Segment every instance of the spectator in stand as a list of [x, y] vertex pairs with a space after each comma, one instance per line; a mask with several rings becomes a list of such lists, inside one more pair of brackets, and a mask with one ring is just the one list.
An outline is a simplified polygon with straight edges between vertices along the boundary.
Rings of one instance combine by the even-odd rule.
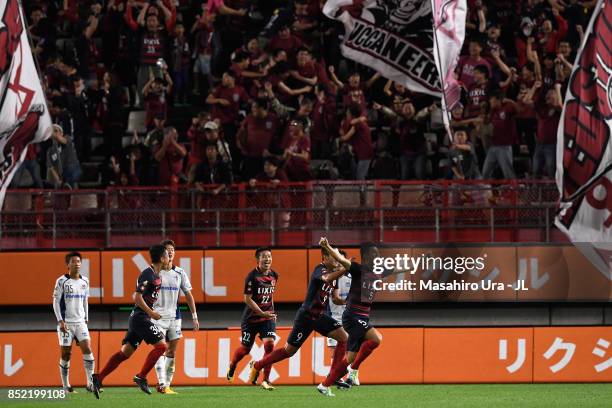
[[205, 112], [200, 112], [197, 117], [192, 118], [192, 122], [191, 126], [188, 130], [187, 135], [190, 145], [187, 169], [188, 184], [193, 185], [195, 178], [196, 167], [206, 159], [206, 147], [208, 143], [205, 126], [208, 121], [208, 114]]
[[245, 104], [249, 101], [249, 97], [244, 88], [236, 85], [234, 75], [226, 71], [223, 75], [221, 84], [212, 91], [207, 97], [206, 102], [212, 105], [212, 119], [218, 120], [223, 130], [224, 139], [230, 144], [231, 155], [234, 160], [235, 165], [239, 164], [241, 160], [240, 152], [237, 148], [236, 139], [237, 125], [239, 117], [239, 112], [241, 105]]
[[331, 157], [331, 153], [332, 135], [338, 134], [338, 126], [336, 114], [336, 103], [335, 96], [320, 88], [316, 94], [317, 98], [311, 114], [312, 120], [312, 129], [310, 133], [312, 148], [312, 158], [326, 160]]
[[124, 108], [125, 96], [120, 82], [119, 75], [115, 72], [105, 72], [102, 80], [101, 99], [96, 112], [96, 116], [101, 123], [104, 137], [105, 151], [106, 155], [116, 154], [121, 148], [122, 137], [125, 130], [125, 113]]
[[173, 74], [174, 94], [175, 101], [177, 106], [181, 106], [187, 104], [187, 100], [189, 92], [189, 73], [191, 53], [189, 42], [185, 36], [185, 29], [182, 23], [175, 24], [174, 33], [174, 37], [172, 42], [171, 61], [172, 70]]
[[102, 8], [99, 3], [93, 3], [90, 8], [90, 13], [86, 21], [82, 22], [77, 25], [78, 34], [75, 43], [75, 63], [78, 74], [88, 82], [95, 79], [97, 65], [100, 55], [99, 51], [96, 46], [93, 36], [98, 28], [100, 15]]
[[303, 47], [303, 43], [296, 35], [292, 34], [288, 25], [282, 25], [279, 29], [276, 35], [272, 37], [267, 45], [268, 52], [275, 53], [279, 50], [285, 51], [288, 61], [291, 62], [295, 61], [296, 52]]
[[65, 135], [61, 126], [53, 124], [52, 141], [50, 148], [47, 151], [47, 180], [57, 188], [62, 187], [72, 189], [77, 187], [77, 183], [81, 176], [81, 169], [74, 143], [70, 137]]
[[153, 147], [153, 155], [155, 160], [159, 163], [158, 168], [158, 185], [165, 186], [179, 184], [180, 181], [187, 180], [182, 172], [183, 166], [183, 160], [187, 153], [186, 147], [178, 142], [178, 134], [175, 128], [171, 127], [164, 128], [164, 138], [162, 143]]
[[558, 8], [552, 8], [552, 15], [556, 21], [557, 29], [554, 29], [552, 21], [548, 18], [543, 21], [538, 36], [538, 46], [542, 53], [553, 53], [557, 51], [559, 43], [565, 38], [568, 30], [568, 26], [567, 22], [560, 14]]
[[474, 147], [469, 140], [467, 131], [461, 128], [455, 130], [452, 143], [449, 150], [449, 157], [453, 179], [466, 180], [479, 179], [480, 175], [477, 158]]
[[[232, 52], [240, 47], [244, 42], [246, 35], [249, 30], [249, 21], [248, 12], [252, 5], [253, 0], [223, 0], [221, 1], [209, 0], [208, 8], [213, 12], [218, 11], [216, 20], [215, 29], [219, 36], [219, 42], [214, 44], [221, 47], [217, 54], [218, 58], [214, 65], [216, 74], [226, 71], [229, 65], [230, 58]], [[215, 8], [211, 3], [219, 3]]]
[[264, 159], [263, 171], [258, 174], [253, 178], [249, 180], [249, 186], [254, 187], [259, 183], [271, 183], [275, 185], [289, 181], [285, 172], [280, 168], [280, 163], [275, 157], [271, 156]]
[[313, 178], [310, 169], [310, 140], [308, 136], [304, 131], [306, 124], [305, 119], [295, 118], [289, 122], [289, 142], [283, 153], [283, 158], [285, 162], [284, 169], [290, 181], [300, 182], [305, 181], [309, 181]]
[[292, 107], [296, 107], [297, 97], [301, 95], [310, 93], [314, 88], [310, 85], [305, 85], [301, 87], [291, 87], [288, 83], [290, 76], [290, 72], [288, 62], [282, 61], [275, 64], [271, 74], [268, 79], [272, 86], [271, 90], [281, 103]]
[[467, 103], [464, 114], [464, 118], [468, 119], [480, 116], [482, 112], [482, 104], [488, 100], [488, 93], [490, 89], [489, 74], [489, 69], [484, 65], [477, 65], [474, 69], [473, 73], [474, 79], [473, 83], [467, 88]]
[[365, 180], [367, 177], [371, 161], [374, 156], [374, 151], [372, 143], [371, 132], [366, 119], [362, 114], [362, 109], [359, 104], [354, 103], [347, 109], [345, 117], [340, 127], [340, 142], [345, 143], [350, 143], [357, 161], [356, 167], [353, 173], [353, 177], [357, 180]]
[[192, 91], [194, 95], [207, 95], [213, 85], [213, 81], [211, 67], [212, 52], [213, 26], [216, 17], [215, 13], [208, 12], [205, 6], [202, 15], [197, 18], [191, 31], [194, 38], [194, 52], [193, 57], [195, 58], [193, 70], [194, 74], [194, 86]]
[[[525, 99], [527, 104], [535, 107], [537, 118], [537, 141], [533, 158], [533, 176], [538, 179], [543, 175], [552, 180], [555, 175], [556, 163], [555, 159], [556, 155], [557, 131], [563, 106], [561, 91], [561, 84], [555, 84], [553, 88], [546, 89], [542, 89], [542, 83], [537, 81], [529, 91]], [[537, 91], [541, 92], [534, 104], [535, 95]]]
[[164, 79], [156, 77], [152, 75], [149, 80], [145, 85], [142, 91], [146, 113], [145, 124], [148, 130], [153, 124], [153, 118], [161, 116], [165, 118], [167, 117], [168, 105], [168, 95], [172, 92], [173, 82], [167, 70], [163, 70]]
[[241, 174], [243, 180], [248, 180], [254, 177], [262, 171], [264, 158], [270, 155], [273, 143], [277, 139], [280, 126], [278, 119], [274, 114], [269, 112], [269, 102], [265, 99], [256, 99], [251, 106], [251, 114], [246, 117], [238, 133], [237, 139], [243, 158], [242, 163]]
[[[149, 81], [151, 76], [161, 78], [164, 76], [162, 72], [162, 64], [158, 64], [160, 59], [167, 60], [168, 45], [167, 41], [167, 33], [173, 30], [175, 19], [175, 10], [169, 10], [162, 1], [156, 0], [154, 8], [150, 2], [145, 2], [142, 7], [135, 22], [133, 19], [134, 3], [128, 1], [126, 9], [126, 20], [129, 27], [134, 31], [138, 31], [138, 45], [140, 54], [139, 65], [137, 76], [137, 87], [140, 105], [143, 101], [142, 94], [145, 84]], [[166, 23], [165, 28], [160, 22], [159, 10], [162, 11], [166, 19]]]
[[513, 101], [506, 98], [504, 92], [500, 90], [494, 90], [489, 96], [490, 111], [487, 117], [487, 122], [492, 123], [492, 132], [491, 145], [487, 151], [485, 161], [483, 165], [483, 177], [486, 179], [491, 179], [497, 166], [501, 167], [502, 172], [505, 179], [512, 179], [516, 178], [513, 167], [512, 145], [517, 143], [516, 116], [519, 111], [517, 104]]
[[484, 66], [488, 69], [490, 78], [492, 67], [490, 62], [482, 56], [483, 46], [479, 40], [474, 39], [470, 39], [468, 48], [469, 56], [464, 56], [460, 57], [458, 65], [459, 79], [468, 90], [475, 80], [474, 75], [474, 71], [475, 67], [480, 65]]
[[211, 190], [214, 195], [216, 195], [232, 184], [233, 179], [232, 170], [219, 156], [218, 148], [216, 143], [210, 143], [206, 145], [206, 156], [205, 160], [198, 164], [195, 173], [194, 183], [197, 189], [204, 192], [204, 185], [217, 185], [214, 189]]
[[79, 75], [73, 75], [70, 79], [71, 90], [67, 97], [67, 109], [71, 114], [73, 121], [73, 132], [71, 136], [82, 159], [88, 159], [91, 152], [91, 139], [92, 133], [91, 124], [91, 120], [94, 115], [91, 100], [83, 80]]
[[220, 134], [220, 130], [219, 126], [216, 121], [209, 121], [205, 124], [204, 129], [205, 133], [208, 143], [213, 143], [217, 144], [217, 149], [222, 160], [231, 168], [233, 167], [233, 163], [230, 149], [228, 143], [222, 138]]
[[30, 16], [30, 20], [31, 24], [28, 28], [29, 36], [32, 43], [32, 51], [35, 56], [44, 61], [56, 52], [56, 46], [55, 42], [56, 38], [56, 30], [53, 24], [45, 15], [42, 8], [39, 6], [35, 6], [31, 9]]
[[364, 116], [367, 112], [367, 104], [365, 92], [371, 88], [376, 81], [380, 78], [380, 74], [377, 72], [369, 79], [364, 83], [361, 82], [361, 74], [357, 71], [352, 72], [349, 76], [347, 85], [340, 81], [336, 75], [334, 66], [330, 66], [328, 69], [330, 74], [331, 79], [339, 89], [343, 107], [347, 109], [353, 104], [359, 104], [361, 111]]
[[301, 48], [297, 54], [297, 63], [294, 70], [290, 71], [290, 76], [303, 85], [309, 85], [313, 87], [317, 85], [328, 86], [329, 82], [325, 69], [321, 64], [314, 60], [310, 51], [306, 48]]

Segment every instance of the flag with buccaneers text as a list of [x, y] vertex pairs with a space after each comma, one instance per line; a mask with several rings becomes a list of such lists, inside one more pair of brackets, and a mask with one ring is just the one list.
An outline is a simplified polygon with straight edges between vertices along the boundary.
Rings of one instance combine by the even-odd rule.
[[612, 242], [612, 44], [612, 0], [599, 0], [587, 29], [570, 78], [564, 107], [558, 132], [557, 155], [557, 171], [556, 178], [561, 197], [555, 224], [574, 242]]
[[45, 101], [44, 94], [28, 41], [27, 29], [19, 0], [1, 0], [0, 5], [0, 207], [1, 209], [6, 189], [10, 183], [13, 176], [25, 157], [29, 143], [40, 143], [51, 135], [51, 119]]

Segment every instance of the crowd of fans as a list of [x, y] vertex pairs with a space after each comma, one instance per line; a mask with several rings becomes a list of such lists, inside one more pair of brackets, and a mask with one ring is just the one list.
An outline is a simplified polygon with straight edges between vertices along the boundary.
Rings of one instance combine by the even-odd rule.
[[[99, 167], [103, 185], [167, 185], [180, 182], [201, 189], [213, 184], [217, 193], [233, 182], [264, 182], [305, 181], [320, 178], [363, 179], [475, 179], [479, 178], [554, 177], [556, 133], [564, 95], [574, 59], [595, 1], [559, 0], [469, 0], [465, 44], [455, 73], [463, 87], [462, 106], [451, 112], [455, 134], [451, 142], [443, 128], [439, 102], [430, 96], [414, 93], [370, 69], [342, 57], [340, 50], [344, 27], [321, 14], [324, 0], [106, 0], [39, 0], [26, 3], [27, 24], [33, 50], [42, 73], [49, 107], [54, 124], [53, 138], [43, 144], [30, 146], [26, 160], [13, 184], [18, 186], [27, 172], [34, 187], [76, 188], [82, 178], [81, 164], [104, 157]], [[139, 110], [143, 111], [145, 133], [126, 133]], [[97, 138], [103, 141], [98, 147], [91, 142]]]

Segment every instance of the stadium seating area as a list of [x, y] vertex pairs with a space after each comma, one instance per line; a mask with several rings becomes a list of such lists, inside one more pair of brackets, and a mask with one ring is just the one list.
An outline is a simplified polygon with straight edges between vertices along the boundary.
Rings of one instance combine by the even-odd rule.
[[[457, 158], [462, 149], [447, 139], [441, 121], [441, 112], [432, 98], [412, 92], [369, 69], [342, 57], [339, 48], [344, 28], [322, 14], [322, 0], [162, 0], [54, 1], [38, 0], [24, 3], [34, 52], [44, 77], [50, 112], [64, 134], [37, 146], [31, 146], [25, 163], [11, 186], [60, 189], [179, 185], [204, 190], [211, 185], [228, 187], [237, 182], [287, 181], [296, 182], [327, 179], [422, 180], [497, 178], [552, 178], [554, 171], [554, 148], [559, 109], [571, 66], [594, 1], [528, 0], [468, 0], [467, 36], [456, 74], [463, 85], [463, 108], [453, 112], [454, 126], [467, 130], [469, 153]], [[367, 174], [357, 171], [353, 146], [338, 139], [352, 129], [371, 142], [374, 149], [364, 157], [370, 165]], [[336, 192], [325, 205], [341, 206], [369, 200], [368, 194]], [[88, 197], [71, 199], [65, 204], [71, 208], [100, 208], [99, 200]], [[408, 195], [393, 193], [380, 199], [409, 203]], [[508, 114], [509, 121], [494, 120], [500, 110]], [[499, 154], [499, 148], [512, 149], [512, 157]], [[205, 199], [192, 207], [206, 207]]]

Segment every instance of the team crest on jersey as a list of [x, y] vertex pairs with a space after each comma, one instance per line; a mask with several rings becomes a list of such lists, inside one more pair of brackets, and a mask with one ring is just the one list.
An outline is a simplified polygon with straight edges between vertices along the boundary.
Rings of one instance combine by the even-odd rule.
[[238, 102], [239, 100], [239, 95], [238, 93], [234, 93], [232, 96], [232, 98], [234, 102]]
[[503, 112], [500, 112], [500, 117], [503, 121], [504, 120], [506, 119], [506, 115], [505, 111], [501, 111]]
[[82, 289], [85, 289], [86, 287], [86, 285], [84, 284], [82, 284]]
[[267, 121], [265, 125], [268, 130], [272, 129], [272, 123], [271, 121]]

